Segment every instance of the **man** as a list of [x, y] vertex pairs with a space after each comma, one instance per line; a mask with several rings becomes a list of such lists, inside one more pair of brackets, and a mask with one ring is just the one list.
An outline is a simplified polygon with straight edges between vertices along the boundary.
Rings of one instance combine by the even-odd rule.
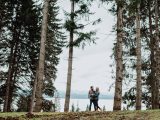
[[93, 86], [91, 86], [89, 92], [88, 93], [88, 97], [90, 100], [89, 111], [91, 111], [91, 109], [92, 103], [93, 103], [95, 111], [96, 111], [96, 106], [95, 102], [96, 104], [94, 97], [95, 99], [95, 92]]

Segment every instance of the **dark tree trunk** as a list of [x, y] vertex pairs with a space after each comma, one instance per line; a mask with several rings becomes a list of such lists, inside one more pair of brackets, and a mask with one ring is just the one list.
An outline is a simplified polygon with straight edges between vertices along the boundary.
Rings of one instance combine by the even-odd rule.
[[10, 91], [11, 87], [10, 89], [11, 83], [13, 81], [11, 81], [13, 73], [13, 68], [12, 67], [14, 63], [13, 60], [14, 62], [13, 53], [13, 49], [14, 45], [13, 44], [11, 48], [10, 59], [11, 57], [9, 65], [8, 76], [5, 84], [6, 84], [5, 96], [4, 103], [3, 112], [9, 112], [8, 107], [9, 99]]
[[155, 104], [154, 102], [155, 106], [154, 105], [155, 109], [158, 109], [159, 107], [159, 94], [160, 96], [159, 91], [160, 76], [160, 49], [159, 44], [160, 46], [159, 33], [159, 27], [158, 23], [159, 19], [158, 10], [158, 0], [155, 0], [155, 25], [156, 31], [155, 32], [156, 38], [155, 36], [156, 42], [156, 53], [155, 57], [156, 61], [156, 77], [155, 81], [156, 79], [155, 84]]
[[151, 86], [151, 101], [152, 109], [155, 109], [155, 78], [156, 80], [155, 75], [155, 69], [156, 67], [155, 62], [156, 62], [154, 58], [155, 58], [155, 53], [154, 55], [155, 51], [155, 38], [154, 40], [153, 35], [152, 20], [152, 16], [150, 3], [150, 1], [148, 5], [149, 15], [149, 24], [150, 38], [150, 45], [149, 45], [151, 53], [150, 55], [151, 65], [150, 81], [149, 82]]

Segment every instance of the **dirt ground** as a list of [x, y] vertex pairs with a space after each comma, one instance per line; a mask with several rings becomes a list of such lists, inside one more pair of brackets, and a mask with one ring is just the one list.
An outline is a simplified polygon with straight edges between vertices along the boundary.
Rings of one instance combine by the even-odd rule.
[[146, 111], [127, 111], [109, 112], [77, 112], [59, 113], [34, 113], [34, 115], [29, 117], [30, 116], [26, 116], [26, 113], [0, 113], [0, 120], [160, 120], [160, 110], [148, 110]]

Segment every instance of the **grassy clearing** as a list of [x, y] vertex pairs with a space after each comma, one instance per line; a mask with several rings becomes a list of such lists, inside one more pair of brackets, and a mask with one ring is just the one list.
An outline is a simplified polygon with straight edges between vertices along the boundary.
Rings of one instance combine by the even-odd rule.
[[[28, 118], [26, 117], [26, 113], [17, 112], [15, 113], [0, 113], [0, 120], [2, 119], [3, 120], [160, 120], [160, 110], [148, 110], [144, 111], [127, 111], [109, 112], [78, 112], [60, 113], [51, 113], [46, 112], [42, 113], [34, 113], [34, 117], [32, 118]], [[8, 118], [10, 119], [7, 119]]]

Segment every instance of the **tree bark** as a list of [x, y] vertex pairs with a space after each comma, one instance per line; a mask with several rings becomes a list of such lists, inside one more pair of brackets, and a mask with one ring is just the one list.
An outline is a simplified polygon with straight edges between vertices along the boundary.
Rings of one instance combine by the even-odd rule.
[[[12, 91], [13, 92], [12, 86], [14, 85], [13, 75], [15, 71], [15, 65], [17, 61], [16, 62], [17, 52], [19, 41], [19, 37], [20, 33], [17, 33], [16, 30], [16, 26], [14, 26], [13, 37], [13, 39], [11, 45], [10, 61], [9, 66], [8, 72], [8, 76], [6, 82], [6, 88], [5, 99], [3, 111], [5, 112], [9, 112], [11, 107], [12, 99], [13, 95]], [[21, 31], [21, 29], [18, 30]]]
[[[14, 76], [13, 76], [10, 84], [9, 101], [8, 101], [7, 111], [11, 111], [11, 106], [12, 106], [13, 98], [14, 97], [13, 94], [15, 90], [15, 83], [16, 83], [17, 71], [18, 70], [18, 64], [19, 64], [19, 61], [18, 58], [20, 58], [20, 56], [18, 56], [17, 52], [18, 53], [18, 51], [17, 50], [18, 48], [17, 48], [15, 53], [16, 53], [15, 58], [16, 60], [15, 61], [14, 71], [13, 74]], [[20, 30], [21, 31], [21, 30]], [[18, 47], [18, 46], [17, 47]]]
[[51, 0], [44, 0], [43, 16], [42, 24], [41, 35], [40, 51], [39, 59], [38, 72], [36, 73], [37, 79], [36, 94], [35, 93], [36, 97], [35, 112], [40, 112], [40, 111], [42, 107], [42, 92], [43, 84], [44, 70], [45, 54], [45, 47], [46, 41], [47, 27], [48, 15], [48, 11], [49, 1]]
[[13, 63], [13, 58], [14, 60], [13, 55], [13, 49], [14, 45], [12, 43], [11, 48], [10, 58], [12, 58], [10, 60], [8, 72], [8, 76], [6, 81], [6, 85], [5, 96], [4, 103], [3, 112], [9, 112], [8, 109], [9, 98], [10, 90], [12, 76], [13, 74], [12, 75], [13, 71], [12, 69]]
[[141, 106], [142, 92], [142, 88], [141, 73], [141, 45], [140, 30], [140, 3], [138, 3], [137, 6], [136, 21], [136, 49], [137, 61], [136, 70], [137, 74], [136, 85], [136, 110], [141, 110]]
[[123, 7], [121, 5], [117, 4], [117, 36], [116, 51], [115, 57], [116, 61], [116, 77], [115, 86], [114, 101], [113, 110], [121, 110], [122, 96], [122, 87], [123, 71], [123, 64], [122, 55], [122, 51], [123, 47], [122, 49], [123, 35], [122, 37], [123, 31], [123, 24], [122, 19], [123, 19], [122, 15], [123, 11]]
[[[37, 86], [37, 80], [38, 79], [36, 75], [35, 80], [34, 80], [34, 85], [33, 85], [32, 95], [30, 99], [29, 114], [32, 114], [33, 111], [33, 108], [34, 108], [34, 102], [35, 102], [36, 86]], [[38, 67], [37, 67], [36, 73], [38, 73]], [[37, 74], [36, 74], [37, 75]]]
[[148, 5], [149, 15], [149, 25], [150, 39], [150, 45], [149, 45], [151, 53], [150, 55], [151, 67], [151, 71], [150, 75], [151, 77], [149, 82], [151, 86], [151, 103], [152, 109], [155, 109], [155, 78], [156, 80], [155, 73], [155, 69], [156, 67], [155, 62], [156, 64], [155, 57], [155, 38], [154, 40], [153, 35], [152, 20], [152, 15], [151, 11], [150, 0]]
[[[72, 71], [72, 66], [73, 58], [72, 60], [73, 56], [73, 45], [72, 47], [73, 39], [73, 33], [74, 29], [72, 28], [71, 27], [70, 34], [69, 48], [69, 52], [68, 65], [68, 70], [67, 77], [66, 92], [65, 99], [64, 112], [68, 112], [69, 110], [70, 99], [71, 85]], [[74, 15], [73, 17], [74, 9], [74, 0], [71, 0], [71, 15], [72, 13], [71, 17], [71, 21], [74, 22]]]
[[156, 39], [155, 37], [156, 41], [155, 39], [156, 43], [156, 53], [155, 57], [156, 61], [156, 73], [155, 88], [155, 107], [154, 105], [155, 109], [157, 109], [159, 108], [159, 94], [160, 96], [159, 92], [159, 88], [160, 74], [160, 48], [159, 44], [160, 46], [159, 34], [158, 19], [159, 21], [158, 10], [158, 2], [159, 1], [155, 0], [155, 27], [156, 29], [155, 33], [156, 37], [155, 35]]

